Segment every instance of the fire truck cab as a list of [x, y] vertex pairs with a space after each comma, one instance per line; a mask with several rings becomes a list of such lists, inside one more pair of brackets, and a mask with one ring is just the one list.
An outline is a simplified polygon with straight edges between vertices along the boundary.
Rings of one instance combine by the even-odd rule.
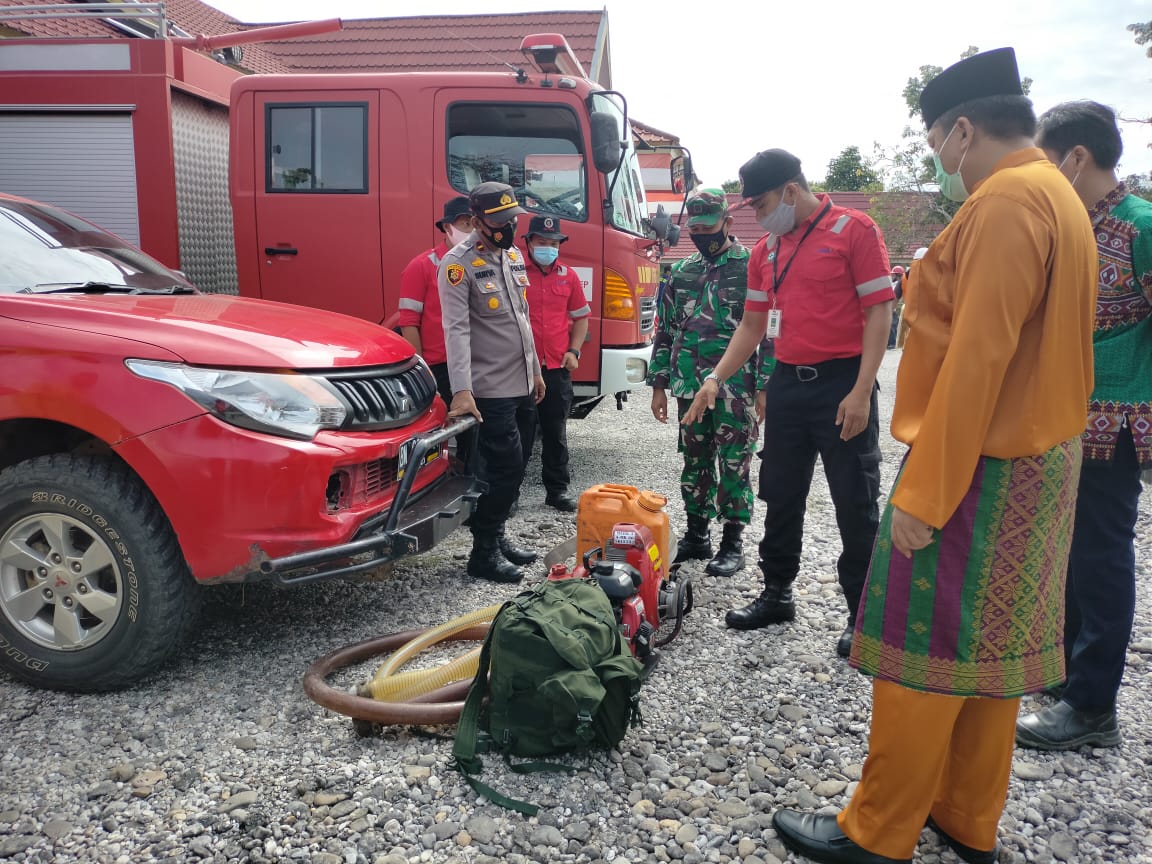
[[510, 184], [527, 211], [560, 217], [568, 238], [561, 260], [579, 275], [592, 310], [586, 345], [574, 377], [574, 416], [584, 415], [603, 397], [641, 384], [646, 377], [655, 322], [658, 244], [651, 224], [623, 96], [589, 81], [561, 35], [526, 36], [521, 47], [530, 64], [507, 71], [245, 76], [231, 85], [230, 186], [240, 293], [337, 311], [390, 326], [396, 320], [401, 272], [412, 257], [441, 240], [434, 226], [445, 201], [491, 179]]

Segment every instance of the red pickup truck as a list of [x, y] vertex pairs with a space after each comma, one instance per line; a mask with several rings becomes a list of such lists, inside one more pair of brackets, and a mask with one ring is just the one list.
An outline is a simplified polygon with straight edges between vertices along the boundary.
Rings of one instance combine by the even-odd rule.
[[404, 340], [380, 326], [343, 315], [268, 301], [198, 293], [184, 278], [123, 241], [63, 210], [0, 194], [0, 583], [0, 667], [35, 686], [74, 690], [105, 690], [132, 684], [175, 654], [192, 625], [201, 584], [269, 579], [286, 584], [350, 575], [433, 546], [467, 518], [477, 497], [472, 479], [450, 457], [448, 441], [472, 421], [448, 425], [430, 371]]

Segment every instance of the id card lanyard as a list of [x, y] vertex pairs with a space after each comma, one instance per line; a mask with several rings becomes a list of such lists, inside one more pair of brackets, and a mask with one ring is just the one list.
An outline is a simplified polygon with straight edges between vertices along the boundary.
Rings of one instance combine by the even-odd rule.
[[772, 259], [772, 289], [773, 293], [772, 306], [768, 314], [767, 330], [766, 335], [770, 338], [776, 338], [780, 336], [782, 317], [781, 311], [777, 308], [778, 292], [780, 286], [788, 274], [801, 246], [831, 208], [830, 199], [809, 224], [797, 243], [788, 259], [784, 265], [782, 271], [778, 271], [779, 263], [779, 250], [781, 239], [778, 235]]

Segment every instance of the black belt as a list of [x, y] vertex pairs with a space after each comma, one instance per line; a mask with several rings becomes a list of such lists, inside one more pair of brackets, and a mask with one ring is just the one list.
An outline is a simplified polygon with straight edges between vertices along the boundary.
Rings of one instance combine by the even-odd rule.
[[838, 358], [810, 365], [796, 365], [777, 361], [776, 371], [783, 371], [796, 377], [801, 383], [808, 383], [824, 377], [831, 377], [851, 371], [858, 371], [861, 359], [860, 355], [847, 358]]

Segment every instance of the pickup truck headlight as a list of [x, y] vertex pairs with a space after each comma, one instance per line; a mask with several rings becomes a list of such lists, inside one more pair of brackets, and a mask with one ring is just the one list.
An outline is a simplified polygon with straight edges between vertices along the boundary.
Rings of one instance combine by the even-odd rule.
[[216, 416], [228, 423], [248, 429], [310, 441], [319, 430], [339, 428], [345, 420], [346, 408], [327, 382], [315, 376], [286, 373], [265, 373], [194, 367], [176, 363], [130, 359], [125, 364], [135, 375], [174, 386]]

